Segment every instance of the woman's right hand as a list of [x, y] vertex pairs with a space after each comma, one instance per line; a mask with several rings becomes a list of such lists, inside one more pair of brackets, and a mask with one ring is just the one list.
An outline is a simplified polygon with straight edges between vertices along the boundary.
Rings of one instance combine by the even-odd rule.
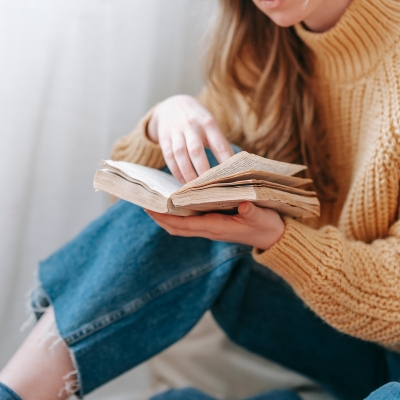
[[205, 151], [205, 147], [209, 148], [220, 163], [231, 157], [234, 153], [210, 112], [196, 99], [187, 95], [177, 95], [167, 99], [156, 106], [148, 125], [147, 132], [149, 139], [160, 145], [166, 163], [172, 174], [182, 183], [189, 182], [210, 168]]

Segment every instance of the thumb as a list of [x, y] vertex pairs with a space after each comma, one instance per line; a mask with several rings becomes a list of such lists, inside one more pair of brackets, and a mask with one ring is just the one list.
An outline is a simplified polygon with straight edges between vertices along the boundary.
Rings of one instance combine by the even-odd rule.
[[258, 211], [259, 211], [258, 207], [253, 204], [253, 203], [245, 201], [247, 202], [241, 202], [238, 208], [238, 213], [246, 219], [249, 220], [253, 220], [257, 218]]

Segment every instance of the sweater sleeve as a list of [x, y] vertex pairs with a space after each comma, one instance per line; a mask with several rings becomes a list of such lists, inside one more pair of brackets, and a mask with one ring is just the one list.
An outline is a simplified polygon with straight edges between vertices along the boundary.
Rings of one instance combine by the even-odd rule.
[[253, 250], [253, 256], [258, 262], [267, 266], [287, 281], [311, 309], [328, 323], [340, 331], [365, 340], [378, 342], [388, 347], [400, 349], [400, 290], [399, 286], [400, 272], [400, 220], [391, 225], [387, 238], [377, 239], [371, 243], [347, 240], [337, 228], [330, 226], [315, 230], [304, 225], [290, 218], [285, 218], [286, 230], [280, 241], [266, 251]]
[[160, 146], [147, 138], [147, 126], [152, 115], [153, 109], [151, 109], [138, 123], [131, 133], [117, 140], [113, 147], [111, 155], [111, 159], [119, 161], [121, 160], [148, 166], [154, 168], [162, 168], [165, 164]]
[[[112, 160], [122, 160], [144, 165], [154, 168], [162, 168], [165, 163], [160, 146], [147, 138], [147, 126], [152, 116], [153, 108], [141, 119], [131, 133], [121, 138], [114, 144], [111, 155]], [[197, 98], [212, 114], [221, 130], [228, 140], [236, 144], [240, 139], [240, 133], [233, 134], [231, 119], [230, 115], [222, 103], [218, 95], [212, 89], [205, 87], [201, 92]]]

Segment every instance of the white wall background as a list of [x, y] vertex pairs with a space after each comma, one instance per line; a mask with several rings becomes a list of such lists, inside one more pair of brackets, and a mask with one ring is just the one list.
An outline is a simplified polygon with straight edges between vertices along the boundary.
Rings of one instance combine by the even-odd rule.
[[[108, 206], [107, 196], [92, 189], [93, 174], [100, 159], [107, 157], [112, 143], [130, 130], [149, 107], [159, 100], [176, 93], [196, 93], [201, 84], [196, 53], [200, 36], [211, 15], [214, 4], [212, 0], [0, 0], [0, 301], [0, 369], [25, 337], [18, 331], [25, 318], [25, 294], [35, 285], [33, 275], [39, 261], [74, 235]], [[120, 380], [88, 397], [100, 399], [109, 394], [113, 398], [140, 398], [147, 385], [147, 367], [141, 367]]]

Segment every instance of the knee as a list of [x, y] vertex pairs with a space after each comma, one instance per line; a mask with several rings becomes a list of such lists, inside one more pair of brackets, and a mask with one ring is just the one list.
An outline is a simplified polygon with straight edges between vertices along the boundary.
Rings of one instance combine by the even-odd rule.
[[400, 400], [400, 383], [396, 382], [390, 382], [371, 393], [365, 400]]

